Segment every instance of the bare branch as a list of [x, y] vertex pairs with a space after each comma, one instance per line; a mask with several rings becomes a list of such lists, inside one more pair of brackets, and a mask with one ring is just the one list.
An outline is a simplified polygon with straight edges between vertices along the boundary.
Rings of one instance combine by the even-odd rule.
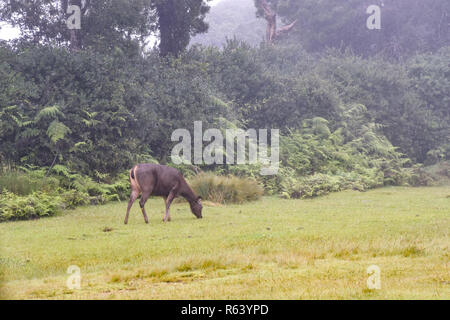
[[267, 22], [266, 39], [266, 43], [272, 44], [276, 39], [278, 37], [289, 32], [296, 24], [298, 20], [296, 20], [290, 24], [283, 27], [277, 30], [277, 13], [273, 11], [269, 5], [266, 0], [259, 0], [259, 4], [262, 8], [264, 12], [264, 16]]
[[275, 35], [279, 36], [284, 33], [288, 33], [296, 24], [298, 20], [295, 20], [295, 21], [288, 25], [286, 25], [277, 30], [277, 34]]

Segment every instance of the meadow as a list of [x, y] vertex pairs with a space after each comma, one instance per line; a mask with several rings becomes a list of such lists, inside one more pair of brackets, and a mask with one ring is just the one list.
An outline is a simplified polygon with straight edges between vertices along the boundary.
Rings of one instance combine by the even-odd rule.
[[[5, 299], [296, 299], [450, 299], [449, 241], [450, 217], [450, 187], [409, 188], [405, 187], [388, 187], [365, 192], [345, 191], [309, 200], [289, 200], [265, 196], [261, 200], [240, 205], [220, 205], [206, 202], [201, 220], [195, 219], [186, 203], [175, 203], [172, 207], [172, 223], [162, 223], [163, 199], [151, 197], [146, 206], [150, 221], [149, 225], [145, 224], [137, 202], [133, 207], [128, 225], [123, 224], [127, 202], [122, 201], [100, 206], [89, 206], [66, 211], [55, 217], [29, 221], [0, 223], [0, 298]], [[367, 287], [367, 268], [373, 264], [380, 268], [381, 290], [372, 290]], [[81, 271], [81, 289], [69, 289], [66, 285], [69, 265], [77, 265]]]

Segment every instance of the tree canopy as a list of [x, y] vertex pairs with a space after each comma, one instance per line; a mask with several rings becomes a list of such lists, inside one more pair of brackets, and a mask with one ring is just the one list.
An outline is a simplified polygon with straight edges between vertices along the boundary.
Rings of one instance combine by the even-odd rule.
[[188, 45], [192, 36], [207, 31], [208, 27], [204, 20], [206, 15], [210, 9], [206, 2], [211, 0], [153, 0], [153, 5], [156, 9], [158, 17], [158, 24], [160, 35], [160, 52], [162, 56], [171, 55], [178, 56]]
[[[192, 36], [206, 31], [208, 27], [204, 19], [209, 10], [208, 0], [94, 0], [38, 0], [34, 1], [0, 0], [0, 19], [20, 28], [22, 33], [21, 41], [45, 44], [54, 43], [58, 45], [66, 45], [76, 50], [91, 47], [98, 51], [107, 52], [117, 47], [135, 53], [143, 50], [148, 42], [151, 36], [159, 36], [160, 42], [160, 52], [163, 56], [171, 54], [176, 56], [186, 48]], [[71, 15], [68, 10], [69, 5], [77, 5], [80, 9], [80, 29], [67, 29], [66, 22]]]

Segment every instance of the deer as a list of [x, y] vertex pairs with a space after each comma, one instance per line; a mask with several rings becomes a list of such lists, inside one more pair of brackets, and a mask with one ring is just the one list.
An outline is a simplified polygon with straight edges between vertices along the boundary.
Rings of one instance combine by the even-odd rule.
[[129, 213], [132, 206], [136, 199], [141, 195], [139, 203], [144, 217], [145, 223], [148, 224], [148, 218], [145, 209], [145, 204], [151, 195], [163, 197], [166, 205], [163, 222], [171, 221], [170, 212], [170, 206], [172, 202], [176, 197], [181, 196], [187, 200], [190, 206], [191, 211], [198, 219], [202, 219], [202, 198], [196, 195], [192, 189], [188, 184], [179, 170], [168, 166], [156, 164], [137, 164], [129, 171], [129, 176], [131, 187], [131, 193], [124, 222], [126, 224], [128, 223]]

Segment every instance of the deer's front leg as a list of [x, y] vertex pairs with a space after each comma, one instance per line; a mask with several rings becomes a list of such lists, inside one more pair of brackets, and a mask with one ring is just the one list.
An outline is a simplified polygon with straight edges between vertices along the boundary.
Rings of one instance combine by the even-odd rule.
[[163, 198], [165, 199], [166, 208], [165, 213], [163, 220], [164, 222], [169, 221], [171, 221], [170, 212], [170, 206], [174, 198], [174, 194], [172, 191], [167, 198]]

